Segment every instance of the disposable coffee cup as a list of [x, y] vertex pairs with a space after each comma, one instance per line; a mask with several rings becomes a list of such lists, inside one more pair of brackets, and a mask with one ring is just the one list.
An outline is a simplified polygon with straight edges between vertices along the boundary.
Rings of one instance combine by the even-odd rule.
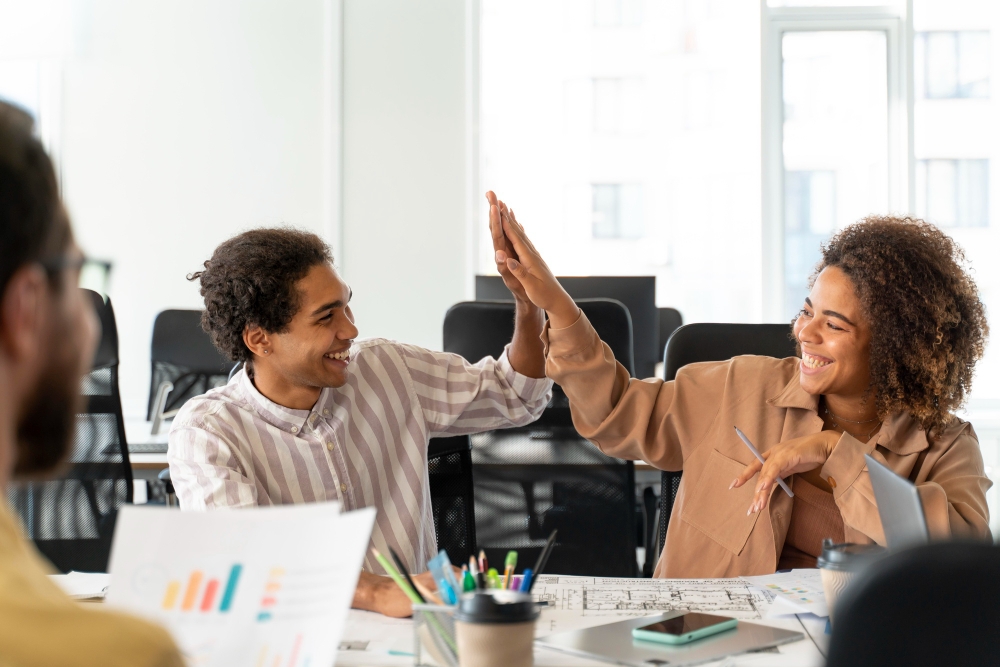
[[460, 667], [532, 667], [535, 626], [539, 612], [530, 595], [510, 590], [488, 590], [465, 594], [460, 599], [454, 615], [457, 646]]
[[836, 544], [829, 538], [824, 540], [822, 554], [817, 560], [830, 617], [832, 624], [837, 600], [853, 578], [859, 571], [876, 560], [885, 552], [879, 545], [846, 543]]

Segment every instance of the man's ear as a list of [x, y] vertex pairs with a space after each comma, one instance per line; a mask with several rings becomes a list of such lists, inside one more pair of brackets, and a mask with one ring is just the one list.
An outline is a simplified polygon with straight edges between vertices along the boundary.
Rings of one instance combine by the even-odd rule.
[[270, 338], [266, 332], [260, 327], [256, 325], [251, 326], [249, 325], [244, 329], [243, 336], [243, 340], [248, 349], [256, 356], [261, 357], [269, 356], [272, 351], [272, 347]]
[[0, 307], [0, 344], [8, 357], [15, 360], [22, 360], [35, 355], [41, 342], [41, 329], [44, 325], [43, 305], [45, 301], [47, 290], [47, 278], [44, 271], [38, 266], [30, 265], [21, 268], [12, 275], [3, 292]]

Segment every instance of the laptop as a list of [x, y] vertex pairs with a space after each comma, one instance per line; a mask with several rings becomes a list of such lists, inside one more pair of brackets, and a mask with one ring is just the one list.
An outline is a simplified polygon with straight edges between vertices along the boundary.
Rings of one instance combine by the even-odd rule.
[[869, 455], [864, 455], [867, 465], [885, 536], [887, 549], [893, 550], [926, 543], [929, 541], [929, 533], [919, 494], [914, 484], [895, 473]]

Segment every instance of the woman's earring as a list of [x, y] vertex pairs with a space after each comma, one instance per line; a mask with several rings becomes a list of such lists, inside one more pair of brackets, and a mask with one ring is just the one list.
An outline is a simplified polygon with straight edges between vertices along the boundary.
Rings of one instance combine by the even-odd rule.
[[264, 353], [265, 355], [269, 353], [269, 351], [268, 350], [264, 350]]

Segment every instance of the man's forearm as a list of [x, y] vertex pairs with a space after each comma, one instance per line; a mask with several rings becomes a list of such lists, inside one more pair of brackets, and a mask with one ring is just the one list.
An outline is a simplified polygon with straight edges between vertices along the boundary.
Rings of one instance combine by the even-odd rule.
[[508, 353], [508, 358], [514, 370], [523, 375], [534, 378], [541, 378], [545, 376], [545, 364], [543, 344], [540, 337], [545, 320], [544, 311], [528, 302], [516, 300], [515, 328], [514, 335]]

